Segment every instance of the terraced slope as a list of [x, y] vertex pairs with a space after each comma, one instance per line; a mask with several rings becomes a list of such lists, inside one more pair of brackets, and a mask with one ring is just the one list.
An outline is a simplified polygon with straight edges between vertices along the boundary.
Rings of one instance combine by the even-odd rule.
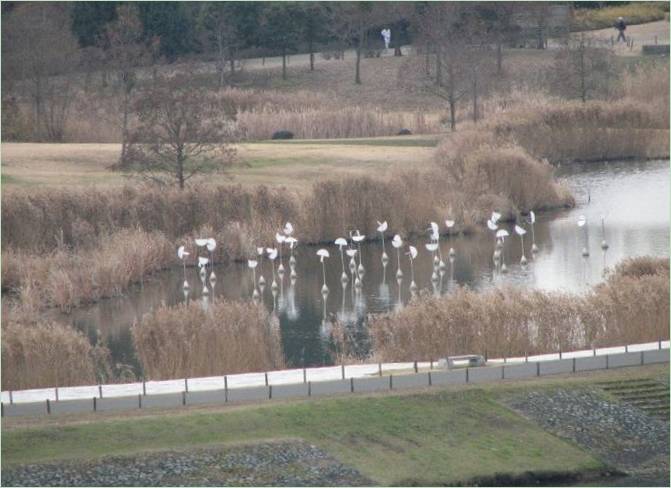
[[670, 413], [669, 408], [670, 393], [668, 384], [654, 379], [633, 379], [625, 380], [604, 382], [597, 384], [601, 389], [618, 400], [640, 409], [651, 416], [664, 421], [669, 422]]

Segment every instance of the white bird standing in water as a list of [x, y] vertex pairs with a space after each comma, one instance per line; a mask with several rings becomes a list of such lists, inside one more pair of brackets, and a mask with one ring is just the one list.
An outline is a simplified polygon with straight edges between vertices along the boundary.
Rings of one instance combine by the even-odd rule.
[[298, 240], [292, 236], [288, 236], [290, 237], [286, 237], [285, 242], [289, 243], [290, 249], [290, 278], [296, 278], [297, 274], [295, 270], [296, 261], [293, 252], [294, 248], [297, 244]]
[[345, 271], [344, 258], [344, 253], [343, 248], [348, 244], [346, 239], [341, 237], [336, 239], [334, 243], [339, 247], [341, 258], [342, 270], [341, 279], [341, 283], [346, 284], [348, 281], [348, 277]]
[[501, 253], [500, 248], [498, 244], [498, 237], [496, 236], [496, 232], [498, 228], [498, 225], [490, 219], [490, 220], [487, 221], [487, 225], [489, 229], [495, 233], [495, 250], [493, 256], [495, 262], [496, 262], [500, 259], [500, 255]]
[[[295, 245], [298, 241], [292, 236], [294, 229], [293, 225], [289, 222], [287, 222], [284, 227], [283, 231], [286, 237], [285, 241], [291, 245], [292, 239]], [[296, 260], [293, 254], [293, 247], [291, 247], [291, 254], [289, 262], [290, 266], [295, 266]]]
[[358, 244], [359, 258], [358, 275], [360, 279], [363, 279], [365, 270], [362, 264], [362, 259], [361, 242], [365, 239], [365, 235], [361, 235], [357, 228], [355, 235], [352, 235], [352, 240]]
[[[451, 228], [454, 226], [455, 222], [456, 221], [449, 219], [445, 220], [446, 227], [448, 228], [448, 233], [449, 233]], [[454, 248], [450, 247], [449, 252], [449, 257], [453, 259], [456, 255]]]
[[362, 284], [358, 275], [356, 261], [355, 257], [358, 251], [355, 249], [346, 249], [346, 253], [350, 259], [349, 265], [350, 273], [352, 274], [352, 278], [354, 283], [354, 288], [360, 289]]
[[510, 235], [506, 229], [501, 229], [496, 232], [497, 242], [500, 242], [501, 249], [500, 253], [501, 257], [501, 273], [507, 273], [507, 267], [505, 263], [504, 257], [503, 247], [505, 238]]
[[[435, 222], [430, 222], [430, 226], [428, 230], [431, 231], [430, 238], [432, 242], [438, 244], [440, 239], [439, 228], [438, 224]], [[442, 261], [442, 256], [438, 257], [434, 252], [433, 261], [434, 268], [440, 268], [440, 264]], [[437, 248], [439, 251], [439, 244]], [[443, 265], [444, 268], [444, 262]]]
[[589, 252], [587, 248], [587, 230], [586, 223], [587, 221], [585, 216], [581, 215], [579, 218], [577, 223], [578, 227], [583, 227], [585, 230], [584, 234], [585, 238], [585, 244], [582, 251], [582, 255], [583, 257], [587, 257], [589, 256]]
[[531, 250], [533, 255], [539, 251], [539, 250], [535, 242], [535, 239], [534, 226], [536, 219], [534, 211], [530, 211], [529, 214], [529, 221], [531, 225], [532, 242], [532, 246]]
[[214, 270], [214, 264], [213, 253], [217, 246], [216, 242], [214, 238], [208, 238], [206, 246], [208, 251], [210, 255], [210, 259], [211, 273], [209, 279], [213, 286], [217, 279]]
[[262, 247], [257, 247], [257, 254], [259, 258], [261, 265], [261, 275], [258, 281], [259, 286], [261, 289], [261, 293], [263, 293], [263, 289], [265, 286], [265, 279], [263, 275], [263, 258], [265, 253], [265, 249]]
[[396, 275], [397, 279], [401, 279], [403, 277], [403, 273], [401, 269], [400, 262], [400, 248], [404, 245], [400, 235], [396, 234], [392, 241], [392, 245], [397, 251], [397, 270]]
[[377, 221], [378, 226], [377, 228], [377, 232], [381, 233], [383, 251], [382, 254], [381, 259], [383, 266], [387, 265], [389, 259], [385, 248], [384, 233], [388, 228], [387, 220], [381, 223], [381, 222]]
[[276, 233], [276, 237], [275, 235], [276, 240], [279, 245], [278, 247], [279, 251], [279, 258], [280, 262], [278, 268], [278, 273], [281, 279], [283, 279], [282, 278], [284, 274], [284, 268], [282, 258], [282, 250], [283, 244], [286, 240], [286, 236], [282, 234], [278, 233]]
[[273, 274], [273, 280], [271, 284], [271, 289], [273, 290], [277, 290], [278, 286], [275, 276], [275, 269], [274, 262], [278, 255], [278, 250], [274, 248], [267, 248], [266, 251], [268, 255], [268, 257], [271, 261]]
[[[436, 251], [440, 245], [436, 242], [432, 242], [430, 243], [426, 243], [425, 246], [428, 251], [432, 252], [434, 258], [433, 260], [435, 264], [436, 255]], [[440, 279], [436, 271], [436, 266], [434, 265], [432, 274], [431, 279], [432, 282], [436, 282]]]
[[185, 256], [189, 256], [190, 254], [189, 253], [185, 251], [185, 247], [181, 245], [178, 249], [177, 254], [179, 259], [182, 260], [183, 266], [183, 272], [184, 278], [183, 287], [184, 291], [189, 289], [189, 284], [186, 277], [186, 269]]
[[330, 257], [329, 252], [325, 249], [321, 249], [317, 251], [317, 255], [320, 257], [320, 261], [322, 265], [323, 275], [323, 285], [321, 291], [322, 295], [325, 296], [329, 293], [328, 286], [327, 288], [326, 281], [325, 267], [324, 258]]
[[520, 236], [522, 249], [522, 256], [520, 262], [521, 265], [523, 266], [527, 264], [527, 260], [525, 256], [524, 244], [523, 237], [526, 232], [526, 230], [520, 226], [519, 225], [515, 225], [515, 232]]
[[253, 276], [253, 292], [252, 296], [254, 299], [258, 299], [259, 295], [259, 293], [256, 286], [256, 277], [255, 270], [258, 264], [256, 260], [248, 260], [248, 266], [251, 270], [252, 268]]
[[[195, 242], [198, 247], [204, 247], [208, 245], [209, 239], [205, 238], [198, 238], [194, 240], [196, 241]], [[199, 266], [200, 268], [200, 272], [201, 280], [205, 279], [206, 277], [207, 272], [205, 268]]]
[[413, 262], [416, 257], [417, 257], [418, 253], [417, 249], [413, 246], [409, 246], [409, 251], [407, 254], [410, 260], [411, 274], [410, 292], [414, 292], [417, 290], [417, 286], [414, 280], [414, 267]]
[[209, 293], [209, 291], [206, 284], [206, 268], [209, 261], [209, 259], [208, 258], [199, 256], [198, 259], [198, 265], [201, 271], [201, 280], [203, 284], [203, 294], [205, 295]]
[[605, 215], [601, 215], [602, 236], [601, 248], [605, 251], [607, 250], [609, 246], [608, 245], [605, 236]]

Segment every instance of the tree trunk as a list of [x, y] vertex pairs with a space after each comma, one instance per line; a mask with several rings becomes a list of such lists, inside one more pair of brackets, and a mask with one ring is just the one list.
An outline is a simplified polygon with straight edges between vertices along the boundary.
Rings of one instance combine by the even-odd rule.
[[580, 78], [580, 93], [582, 102], [585, 103], [587, 98], [586, 93], [586, 83], [585, 60], [585, 53], [584, 44], [582, 40], [579, 48], [580, 64], [580, 70], [579, 74]]
[[231, 45], [228, 49], [229, 53], [229, 57], [230, 71], [231, 75], [233, 75], [235, 71], [235, 60], [233, 48]]
[[355, 74], [355, 84], [361, 84], [360, 71], [360, 64], [361, 56], [363, 41], [363, 35], [360, 35], [359, 42], [356, 49], [356, 53]]
[[473, 122], [476, 123], [478, 119], [478, 101], [477, 80], [477, 76], [473, 76], [472, 88], [473, 110]]
[[498, 39], [496, 50], [497, 48], [497, 75], [502, 75], [502, 41]]
[[425, 74], [428, 76], [430, 73], [430, 51], [429, 44], [428, 41], [425, 45]]
[[185, 186], [184, 171], [184, 163], [183, 148], [179, 147], [177, 151], [177, 174], [179, 185], [180, 190], [183, 190]]
[[128, 158], [128, 117], [130, 101], [130, 90], [125, 88], [124, 93], [124, 97], [122, 111], [123, 109], [122, 130], [122, 143], [120, 163], [120, 167], [124, 167], [129, 163]]
[[219, 56], [219, 88], [223, 88], [225, 79], [225, 66], [226, 62], [225, 57], [225, 51], [223, 43], [223, 34], [219, 33], [217, 37], [217, 44]]
[[441, 50], [439, 46], [437, 46], [436, 49], [436, 85], [441, 85], [442, 83], [442, 63]]
[[456, 100], [452, 97], [450, 97], [448, 103], [449, 103], [450, 115], [450, 127], [451, 131], [456, 131]]
[[310, 67], [310, 71], [314, 71], [314, 49], [312, 37], [310, 37], [309, 42], [309, 49]]
[[282, 79], [285, 80], [287, 79], [286, 68], [286, 49], [284, 46], [282, 49]]

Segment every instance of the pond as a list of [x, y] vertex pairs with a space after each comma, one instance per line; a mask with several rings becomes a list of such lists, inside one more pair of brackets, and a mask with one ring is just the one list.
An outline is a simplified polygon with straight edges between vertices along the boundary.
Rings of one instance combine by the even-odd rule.
[[[521, 266], [522, 246], [511, 225], [502, 224], [512, 235], [506, 239], [502, 258], [509, 272], [503, 274], [493, 261], [494, 235], [486, 229], [472, 235], [441, 238], [441, 252], [447, 266], [437, 282], [432, 282], [433, 264], [431, 254], [424, 246], [429, 237], [407, 242], [417, 247], [419, 254], [414, 263], [414, 278], [418, 288], [439, 294], [448, 293], [459, 285], [482, 289], [509, 283], [544, 289], [583, 292], [603, 279], [605, 269], [628, 257], [643, 255], [669, 256], [669, 161], [661, 160], [642, 162], [630, 161], [566, 165], [556, 170], [556, 176], [569, 186], [577, 201], [576, 209], [538, 214], [534, 230], [538, 253], [531, 254], [531, 232], [525, 234], [524, 251], [529, 264]], [[410, 298], [411, 269], [408, 256], [401, 255], [402, 280], [396, 280], [397, 258], [389, 234], [386, 238], [386, 250], [390, 259], [385, 268], [381, 261], [382, 246], [380, 242], [365, 243], [361, 248], [365, 273], [361, 292], [353, 290], [351, 278], [345, 289], [340, 284], [341, 262], [338, 247], [329, 247], [330, 257], [326, 262], [326, 277], [330, 292], [324, 303], [321, 293], [322, 272], [315, 246], [299, 246], [295, 251], [297, 276], [293, 284], [289, 277], [288, 252], [284, 252], [285, 275], [274, 297], [271, 291], [272, 274], [270, 261], [264, 258], [257, 269], [257, 276], [262, 272], [267, 282], [262, 298], [269, 311], [278, 316], [285, 357], [289, 367], [324, 365], [329, 362], [324, 316], [336, 316], [353, 330], [363, 353], [367, 348], [365, 314], [385, 311], [405, 305]], [[182, 289], [183, 275], [181, 266], [155, 275], [144, 283], [128, 290], [125, 296], [104, 300], [92, 306], [78, 309], [67, 315], [51, 310], [52, 318], [71, 324], [86, 333], [93, 342], [101, 334], [112, 351], [113, 361], [131, 365], [139, 372], [129, 329], [134, 321], [162, 303], [171, 304], [192, 300], [210, 303], [221, 298], [251, 300], [253, 289], [252, 273], [244, 262], [215, 267], [218, 280], [214, 289], [205, 298], [196, 268], [187, 268], [187, 278], [192, 286], [186, 298]], [[605, 238], [609, 246], [606, 252], [600, 248], [603, 237], [601, 215], [605, 216]], [[577, 222], [580, 215], [586, 215], [587, 225], [579, 229]], [[452, 263], [447, 259], [450, 247], [456, 252]], [[582, 257], [583, 246], [589, 249], [589, 257]], [[296, 235], [300, 240], [300, 229], [296, 229]]]

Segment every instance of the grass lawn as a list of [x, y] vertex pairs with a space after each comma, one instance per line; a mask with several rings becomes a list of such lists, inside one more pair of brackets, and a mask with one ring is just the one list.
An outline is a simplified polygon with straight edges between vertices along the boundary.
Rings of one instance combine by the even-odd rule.
[[260, 404], [217, 407], [193, 407], [186, 410], [158, 411], [148, 410], [122, 414], [3, 419], [2, 468], [18, 464], [66, 460], [88, 460], [107, 455], [122, 455], [166, 449], [184, 449], [220, 444], [236, 444], [287, 438], [301, 438], [326, 450], [341, 461], [358, 469], [365, 475], [382, 484], [440, 484], [499, 473], [518, 474], [527, 471], [580, 471], [602, 467], [600, 462], [579, 448], [547, 433], [538, 426], [501, 405], [497, 400], [532, 389], [585, 387], [597, 381], [645, 378], [668, 381], [668, 367], [660, 365], [489, 384], [477, 386], [455, 386], [444, 389], [428, 389], [417, 392], [374, 394]]
[[[207, 182], [222, 183], [239, 183], [245, 185], [265, 184], [300, 189], [317, 179], [368, 174], [382, 177], [387, 170], [402, 167], [416, 167], [431, 163], [434, 147], [439, 136], [417, 137], [409, 138], [382, 138], [308, 141], [302, 140], [244, 143], [237, 145], [239, 163], [226, 175], [215, 175], [207, 178]], [[121, 174], [107, 169], [119, 156], [119, 144], [56, 144], [34, 143], [2, 143], [2, 186], [28, 185], [51, 186], [117, 186], [130, 182]]]

